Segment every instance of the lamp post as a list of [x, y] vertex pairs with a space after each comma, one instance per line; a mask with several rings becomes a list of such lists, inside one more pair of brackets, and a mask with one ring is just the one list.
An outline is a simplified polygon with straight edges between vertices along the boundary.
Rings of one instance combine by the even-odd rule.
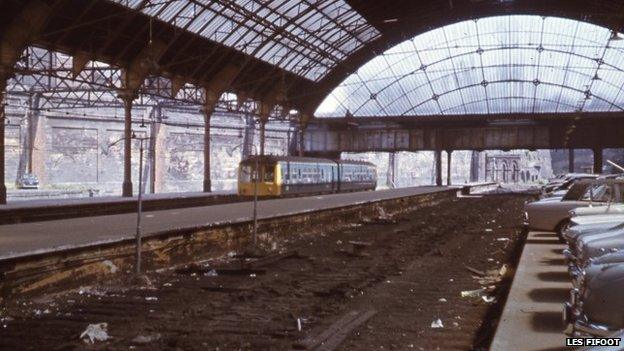
[[132, 139], [138, 140], [140, 141], [139, 168], [139, 180], [138, 187], [137, 210], [136, 232], [135, 237], [136, 242], [135, 255], [135, 273], [138, 277], [141, 273], [141, 228], [142, 206], [142, 195], [143, 189], [142, 184], [143, 166], [143, 158], [144, 146], [143, 142], [149, 140], [151, 137], [138, 137], [134, 131], [132, 134]]
[[[254, 151], [255, 155], [255, 168], [254, 187], [253, 210], [253, 222], [252, 239], [254, 250], [257, 245], [257, 213], [258, 191], [258, 184], [260, 176], [259, 163], [257, 148], [255, 144], [251, 145]], [[252, 171], [252, 175], [254, 174]]]
[[[257, 146], [255, 144], [251, 144], [252, 149], [254, 154], [251, 156], [255, 156], [255, 160], [254, 169], [251, 173], [251, 177], [254, 183], [253, 200], [253, 211], [252, 216], [253, 220], [252, 233], [252, 242], [255, 249], [257, 242], [257, 238], [258, 218], [257, 214], [258, 192], [258, 184], [260, 176], [259, 167], [259, 163]], [[232, 150], [242, 146], [244, 144], [240, 144], [235, 147]]]

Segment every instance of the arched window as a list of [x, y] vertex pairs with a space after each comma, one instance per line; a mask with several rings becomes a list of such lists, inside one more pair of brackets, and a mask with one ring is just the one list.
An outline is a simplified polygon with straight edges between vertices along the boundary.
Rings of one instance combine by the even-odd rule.
[[502, 165], [502, 180], [505, 184], [506, 183], [508, 182], [508, 167], [506, 162], [503, 162]]
[[513, 183], [518, 183], [518, 179], [519, 169], [517, 161], [513, 161], [512, 164], [512, 171], [511, 178]]

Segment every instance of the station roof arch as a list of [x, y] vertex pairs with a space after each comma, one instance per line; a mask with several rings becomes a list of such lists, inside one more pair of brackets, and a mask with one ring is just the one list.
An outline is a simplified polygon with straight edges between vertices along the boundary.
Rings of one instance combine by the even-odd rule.
[[316, 117], [436, 115], [603, 112], [621, 112], [624, 108], [624, 38], [612, 30], [585, 22], [555, 17], [545, 17], [530, 15], [497, 16], [458, 22], [420, 34], [387, 50], [360, 67], [331, 92], [316, 111]]

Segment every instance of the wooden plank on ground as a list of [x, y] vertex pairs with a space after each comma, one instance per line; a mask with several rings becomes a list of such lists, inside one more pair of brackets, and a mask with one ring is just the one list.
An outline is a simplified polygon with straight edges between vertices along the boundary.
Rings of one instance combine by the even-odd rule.
[[355, 328], [364, 323], [377, 313], [372, 309], [371, 311], [351, 311], [345, 314], [328, 328], [321, 333], [319, 335], [307, 338], [300, 342], [293, 345], [294, 349], [299, 349], [319, 351], [332, 351], [342, 343], [350, 334]]

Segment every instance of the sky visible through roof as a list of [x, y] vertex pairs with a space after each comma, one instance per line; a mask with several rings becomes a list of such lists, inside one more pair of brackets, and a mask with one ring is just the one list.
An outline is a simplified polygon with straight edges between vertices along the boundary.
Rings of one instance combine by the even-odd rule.
[[369, 42], [380, 36], [380, 32], [366, 21], [363, 17], [343, 0], [109, 0], [136, 10], [177, 27], [192, 32], [212, 41], [219, 43], [279, 67], [285, 70], [313, 81], [317, 81], [324, 77], [332, 68]]
[[621, 111], [624, 107], [624, 40], [606, 28], [583, 22], [561, 18], [533, 16], [498, 16], [460, 22], [427, 32], [399, 44], [368, 62], [347, 78], [324, 100], [315, 113], [317, 117], [428, 115], [505, 114], [510, 113], [558, 113], [610, 111]]

